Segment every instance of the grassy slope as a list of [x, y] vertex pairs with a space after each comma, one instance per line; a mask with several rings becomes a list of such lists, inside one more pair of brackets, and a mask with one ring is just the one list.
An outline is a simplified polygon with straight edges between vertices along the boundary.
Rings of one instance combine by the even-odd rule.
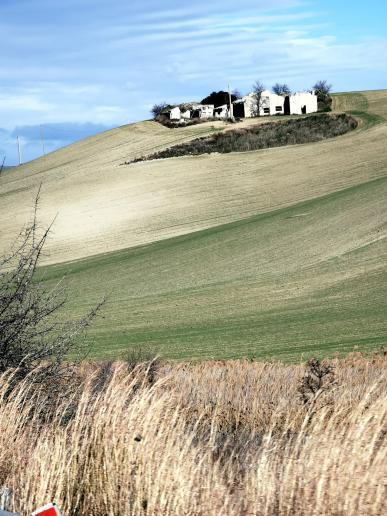
[[[169, 160], [125, 167], [125, 178], [115, 169], [116, 189], [107, 188], [108, 196], [119, 190], [126, 202], [140, 198], [150, 191], [155, 195], [163, 191], [164, 201], [159, 198], [152, 213], [147, 212], [149, 204], [136, 205], [147, 231], [146, 241], [165, 239], [148, 245], [45, 268], [45, 278], [51, 281], [67, 272], [73, 303], [69, 309], [74, 315], [85, 309], [107, 290], [111, 293], [104, 315], [90, 331], [97, 344], [96, 354], [100, 356], [114, 355], [128, 344], [153, 343], [166, 357], [186, 357], [278, 356], [292, 359], [301, 354], [347, 351], [357, 345], [363, 347], [381, 345], [387, 338], [386, 300], [386, 221], [387, 167], [386, 142], [387, 92], [367, 92], [363, 94], [335, 96], [335, 109], [357, 111], [366, 128], [340, 138], [315, 144], [239, 154]], [[131, 231], [126, 220], [110, 229], [122, 236]], [[63, 237], [56, 249], [73, 246], [74, 241]], [[124, 248], [142, 241], [131, 237], [121, 242]], [[92, 240], [89, 252], [104, 249]], [[106, 249], [114, 249], [102, 228]], [[173, 228], [172, 234], [189, 233], [171, 238], [165, 224]], [[12, 192], [3, 197], [11, 203], [17, 193]], [[137, 197], [128, 195], [128, 185], [136, 190]], [[58, 260], [67, 257], [63, 251]]]
[[97, 257], [68, 265], [54, 266], [44, 272], [47, 279], [58, 279], [68, 272], [74, 301], [72, 310], [76, 313], [108, 290], [111, 297], [104, 316], [92, 330], [101, 354], [110, 354], [129, 343], [151, 343], [157, 345], [162, 353], [172, 357], [294, 356], [302, 352], [333, 350], [347, 351], [357, 344], [382, 344], [386, 337], [386, 242], [379, 222], [386, 219], [387, 209], [381, 198], [387, 196], [387, 177], [344, 191], [265, 215], [260, 215], [237, 222], [134, 249]]

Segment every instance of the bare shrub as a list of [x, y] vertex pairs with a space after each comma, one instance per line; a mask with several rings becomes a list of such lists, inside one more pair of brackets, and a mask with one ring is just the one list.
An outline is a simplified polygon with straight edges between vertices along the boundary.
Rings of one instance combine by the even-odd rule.
[[334, 369], [332, 365], [326, 362], [323, 362], [316, 358], [312, 358], [307, 361], [305, 373], [299, 384], [298, 391], [301, 401], [305, 404], [311, 404], [320, 394], [329, 389], [334, 385]]
[[15, 368], [14, 381], [31, 376], [30, 372], [34, 371], [36, 380], [56, 377], [65, 372], [64, 361], [70, 352], [75, 353], [82, 353], [79, 337], [95, 317], [103, 304], [103, 300], [75, 323], [62, 323], [59, 314], [67, 299], [66, 291], [61, 282], [53, 287], [45, 287], [39, 280], [38, 264], [51, 228], [39, 231], [37, 216], [39, 197], [39, 192], [36, 198], [32, 220], [21, 233], [9, 255], [0, 259], [0, 373]]
[[155, 382], [157, 373], [162, 363], [155, 348], [147, 345], [140, 345], [128, 347], [122, 355], [122, 359], [127, 366], [129, 372], [136, 370], [143, 371], [147, 382], [152, 385]]

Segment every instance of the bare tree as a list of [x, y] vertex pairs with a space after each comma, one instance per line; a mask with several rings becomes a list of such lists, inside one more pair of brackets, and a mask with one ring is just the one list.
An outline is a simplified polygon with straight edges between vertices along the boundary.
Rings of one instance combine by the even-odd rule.
[[276, 83], [272, 86], [272, 90], [275, 94], [280, 95], [290, 95], [291, 93], [291, 91], [289, 87], [286, 83], [282, 84], [278, 83]]
[[318, 104], [318, 111], [331, 111], [332, 99], [330, 94], [332, 86], [325, 80], [321, 80], [316, 82], [313, 86], [314, 91], [317, 96]]
[[96, 316], [105, 300], [102, 300], [77, 322], [61, 323], [58, 317], [60, 309], [66, 304], [67, 294], [61, 282], [51, 287], [45, 287], [38, 277], [38, 266], [51, 226], [43, 231], [39, 231], [37, 219], [39, 192], [36, 197], [32, 220], [20, 234], [9, 254], [0, 258], [0, 373], [10, 369], [17, 369], [17, 379], [24, 378], [39, 365], [40, 371], [46, 376], [57, 371], [67, 357], [70, 351], [81, 351], [77, 340], [82, 332]]
[[323, 81], [317, 81], [313, 86], [314, 91], [315, 91], [317, 96], [325, 97], [329, 95], [332, 90], [332, 84], [329, 84], [327, 80], [326, 82], [325, 80]]
[[237, 100], [241, 99], [243, 95], [241, 93], [238, 89], [234, 89], [232, 92], [232, 96]]
[[151, 112], [153, 116], [154, 120], [155, 119], [160, 115], [161, 115], [163, 111], [167, 109], [170, 106], [165, 102], [163, 102], [159, 104], [156, 104], [152, 107]]
[[258, 79], [253, 85], [252, 89], [255, 99], [255, 106], [253, 110], [253, 115], [256, 116], [260, 116], [260, 113], [262, 105], [262, 93], [265, 89], [265, 86]]

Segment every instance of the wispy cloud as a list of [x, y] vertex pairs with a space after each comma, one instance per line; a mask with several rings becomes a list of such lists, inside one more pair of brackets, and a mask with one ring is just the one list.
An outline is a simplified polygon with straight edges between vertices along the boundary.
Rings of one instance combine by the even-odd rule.
[[[387, 51], [387, 37], [384, 31], [378, 33], [366, 28], [361, 16], [354, 20], [355, 11], [345, 11], [345, 19], [351, 19], [351, 27], [357, 26], [359, 34], [353, 33], [342, 22], [336, 26], [335, 19], [339, 16], [340, 4], [332, 0], [326, 0], [323, 6], [314, 0], [261, 0], [201, 0], [185, 3], [174, 0], [118, 0], [109, 4], [104, 0], [67, 0], [63, 2], [48, 0], [0, 0], [0, 32], [7, 45], [0, 46], [0, 121], [8, 137], [16, 127], [61, 123], [74, 124], [73, 139], [80, 137], [74, 125], [91, 123], [106, 127], [149, 117], [149, 105], [160, 100], [200, 99], [212, 90], [224, 88], [228, 82], [246, 92], [257, 77], [269, 86], [276, 81], [286, 81], [295, 89], [309, 87], [315, 79], [328, 78], [337, 90], [381, 87], [386, 83], [387, 73], [381, 65], [381, 58]], [[363, 11], [363, 16], [371, 16], [373, 0], [369, 0]], [[7, 148], [6, 136], [0, 133], [0, 148]], [[33, 157], [33, 143], [27, 157]], [[384, 17], [380, 10], [375, 19]]]

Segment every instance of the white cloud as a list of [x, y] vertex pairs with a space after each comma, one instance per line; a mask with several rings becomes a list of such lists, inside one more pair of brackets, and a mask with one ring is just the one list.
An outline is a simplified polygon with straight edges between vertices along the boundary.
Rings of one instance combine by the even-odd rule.
[[258, 77], [268, 86], [277, 81], [286, 82], [294, 89], [309, 87], [316, 79], [326, 78], [338, 89], [376, 88], [386, 80], [387, 73], [381, 66], [381, 59], [387, 52], [387, 38], [354, 38], [350, 43], [343, 41], [331, 28], [329, 14], [313, 8], [310, 0], [303, 6], [299, 0], [240, 0], [196, 0], [190, 3], [183, 3], [176, 0], [118, 0], [109, 4], [104, 0], [68, 0], [64, 2], [41, 0], [12, 2], [0, 0], [0, 30], [8, 45], [0, 47], [0, 121], [9, 132], [15, 126], [62, 122], [112, 124], [120, 124], [149, 117], [149, 105], [159, 101], [178, 101], [200, 99], [215, 89], [225, 88], [229, 83], [245, 92]]
[[20, 111], [24, 112], [29, 111], [39, 112], [51, 110], [54, 107], [53, 104], [46, 102], [36, 96], [32, 95], [24, 94], [17, 95], [13, 94], [7, 95], [0, 95], [0, 111], [4, 110], [11, 111]]

